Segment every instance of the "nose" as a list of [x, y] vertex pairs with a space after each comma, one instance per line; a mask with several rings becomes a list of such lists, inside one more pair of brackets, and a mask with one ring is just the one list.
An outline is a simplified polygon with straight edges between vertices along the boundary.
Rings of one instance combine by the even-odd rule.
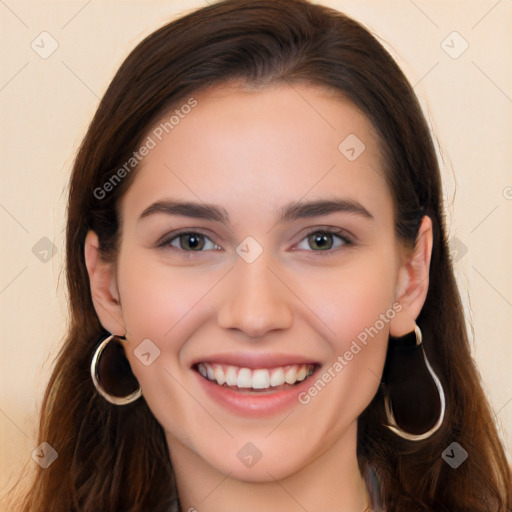
[[293, 314], [291, 301], [292, 293], [276, 275], [276, 270], [268, 268], [266, 259], [261, 256], [255, 262], [247, 263], [240, 258], [235, 264], [235, 268], [229, 274], [229, 284], [218, 314], [218, 320], [219, 326], [225, 329], [233, 329], [241, 331], [251, 338], [260, 338], [272, 331], [287, 329], [293, 325]]

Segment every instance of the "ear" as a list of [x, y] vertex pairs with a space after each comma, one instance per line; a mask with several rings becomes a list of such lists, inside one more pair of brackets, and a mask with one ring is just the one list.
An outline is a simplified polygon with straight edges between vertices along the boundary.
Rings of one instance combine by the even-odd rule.
[[123, 336], [125, 335], [125, 328], [119, 296], [115, 267], [112, 263], [105, 262], [101, 257], [98, 238], [94, 231], [89, 230], [86, 236], [84, 251], [86, 265], [89, 277], [92, 298], [93, 304], [99, 319], [103, 327], [112, 334]]
[[396, 302], [400, 303], [402, 308], [390, 322], [390, 334], [394, 337], [400, 337], [414, 330], [415, 322], [421, 311], [427, 295], [429, 284], [429, 272], [433, 241], [432, 222], [429, 216], [424, 216], [419, 227], [415, 247], [404, 256], [399, 270], [396, 291]]

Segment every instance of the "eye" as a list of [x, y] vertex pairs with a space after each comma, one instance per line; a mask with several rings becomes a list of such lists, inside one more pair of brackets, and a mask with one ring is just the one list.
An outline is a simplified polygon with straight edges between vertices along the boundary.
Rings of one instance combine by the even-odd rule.
[[347, 236], [338, 231], [328, 230], [320, 230], [311, 231], [297, 246], [298, 248], [308, 250], [309, 247], [315, 252], [327, 252], [333, 249], [346, 245], [351, 245], [354, 243]]
[[164, 238], [161, 242], [157, 243], [159, 247], [167, 246], [171, 246], [184, 251], [193, 252], [200, 252], [206, 250], [217, 250], [221, 248], [213, 242], [210, 238], [203, 234], [195, 232], [184, 232], [176, 234], [172, 234]]

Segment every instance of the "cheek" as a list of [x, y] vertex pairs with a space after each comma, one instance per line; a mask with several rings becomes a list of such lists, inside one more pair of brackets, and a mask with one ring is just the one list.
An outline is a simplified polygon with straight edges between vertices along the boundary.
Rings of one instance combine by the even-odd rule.
[[119, 290], [122, 300], [122, 311], [127, 330], [134, 340], [153, 336], [156, 342], [169, 342], [176, 338], [173, 334], [180, 324], [196, 307], [200, 302], [203, 309], [205, 296], [218, 280], [221, 274], [216, 271], [203, 271], [199, 279], [197, 269], [189, 268], [173, 268], [160, 261], [150, 259], [142, 257], [131, 257], [125, 261], [124, 265], [120, 264], [119, 274], [123, 276], [119, 283]]
[[360, 338], [364, 338], [366, 330], [375, 327], [386, 335], [389, 327], [389, 321], [394, 314], [393, 306], [396, 275], [392, 255], [383, 251], [368, 252], [358, 257], [357, 253], [345, 265], [315, 273], [315, 278], [306, 280], [310, 285], [301, 287], [301, 293], [305, 300], [325, 323], [332, 335], [332, 345], [338, 352], [346, 350], [347, 344], [361, 334]]
[[[133, 250], [129, 256], [119, 260], [119, 291], [122, 301], [123, 317], [126, 325], [127, 339], [125, 351], [133, 372], [141, 387], [144, 398], [157, 421], [185, 441], [188, 435], [187, 430], [184, 426], [204, 422], [204, 411], [195, 404], [186, 390], [190, 378], [189, 371], [180, 364], [180, 357], [183, 347], [194, 331], [194, 326], [199, 325], [208, 313], [205, 307], [205, 296], [219, 278], [206, 272], [199, 278], [192, 278], [191, 272], [184, 268], [174, 268], [139, 255]], [[144, 352], [150, 351], [150, 364], [146, 365], [140, 357], [142, 346], [145, 346]]]
[[[152, 261], [148, 258], [137, 257], [137, 253], [133, 251], [129, 258], [120, 259], [119, 268], [119, 292], [121, 297], [123, 317], [125, 323], [127, 340], [125, 352], [134, 373], [151, 408], [156, 416], [165, 403], [177, 405], [182, 400], [181, 389], [177, 381], [182, 382], [186, 375], [186, 369], [181, 366], [180, 359], [183, 347], [194, 332], [194, 326], [200, 325], [209, 313], [207, 294], [219, 279], [218, 272], [204, 272], [199, 279], [196, 270], [194, 278], [190, 269], [180, 268], [172, 268], [160, 262]], [[146, 366], [144, 359], [138, 357], [149, 351], [151, 363]]]
[[[366, 407], [378, 389], [386, 355], [390, 321], [394, 318], [397, 306], [394, 302], [395, 273], [391, 253], [381, 253], [377, 252], [353, 260], [350, 265], [334, 270], [331, 275], [316, 281], [316, 285], [311, 288], [306, 299], [329, 329], [326, 339], [331, 357], [319, 377], [322, 381], [316, 388], [323, 391], [325, 383], [325, 398], [329, 395], [328, 401], [352, 417], [357, 417]], [[316, 397], [316, 390], [311, 391]]]

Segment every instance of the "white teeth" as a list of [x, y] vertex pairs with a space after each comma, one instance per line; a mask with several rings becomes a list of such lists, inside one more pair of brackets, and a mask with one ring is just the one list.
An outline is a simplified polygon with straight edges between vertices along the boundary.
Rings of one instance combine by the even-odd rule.
[[301, 381], [305, 379], [307, 376], [307, 368], [306, 366], [302, 366], [297, 373], [296, 377], [297, 381]]
[[237, 386], [240, 388], [248, 388], [252, 387], [252, 385], [251, 370], [247, 368], [241, 368], [238, 373], [237, 382]]
[[291, 384], [295, 383], [297, 380], [297, 370], [295, 366], [291, 366], [290, 368], [286, 370], [285, 375], [285, 379], [286, 383]]
[[[236, 386], [237, 384], [237, 368], [233, 366], [228, 366], [226, 371], [225, 374], [225, 383], [229, 386]], [[222, 369], [221, 365], [218, 366]]]
[[285, 376], [283, 368], [276, 368], [271, 371], [270, 384], [270, 385], [274, 387], [283, 385], [285, 382]]
[[204, 363], [202, 363], [198, 365], [198, 370], [201, 375], [206, 378], [207, 376], [207, 371], [205, 366]]
[[286, 383], [291, 385], [304, 380], [314, 371], [314, 366], [305, 364], [297, 365], [290, 365], [269, 369], [262, 368], [252, 370], [248, 368], [243, 368], [230, 365], [225, 365], [214, 363], [198, 363], [197, 368], [198, 372], [204, 377], [220, 385], [235, 386], [242, 389], [249, 389], [249, 388], [261, 390], [282, 386]]
[[221, 367], [217, 365], [214, 370], [214, 378], [217, 382], [217, 383], [221, 385], [225, 383], [226, 379]]
[[252, 372], [252, 387], [255, 389], [267, 389], [270, 385], [270, 375], [268, 369], [257, 369]]

